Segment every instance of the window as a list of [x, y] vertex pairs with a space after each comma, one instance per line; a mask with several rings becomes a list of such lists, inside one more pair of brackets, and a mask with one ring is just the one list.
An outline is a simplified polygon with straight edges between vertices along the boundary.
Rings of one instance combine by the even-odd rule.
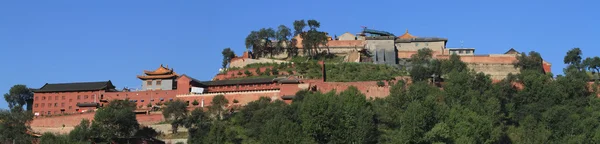
[[468, 50], [464, 52], [466, 52], [466, 54], [470, 54], [472, 52]]
[[79, 94], [77, 97], [78, 100], [81, 99]]
[[49, 108], [50, 107], [52, 106], [52, 103], [49, 103], [47, 104]]
[[459, 50], [459, 54], [463, 54], [463, 50]]
[[36, 109], [38, 106], [38, 104], [35, 104]]
[[147, 85], [150, 86], [152, 85], [152, 81], [147, 81]]
[[65, 103], [61, 103], [61, 107], [65, 108], [63, 107], [65, 107]]
[[35, 97], [35, 100], [39, 100], [39, 97]]
[[68, 109], [72, 109], [72, 106], [69, 106]]
[[47, 114], [50, 115], [51, 115], [51, 111], [48, 111]]
[[160, 81], [156, 81], [156, 85], [161, 85], [162, 82]]
[[415, 43], [415, 46], [419, 46], [419, 43]]
[[55, 96], [55, 100], [59, 100], [58, 96]]
[[43, 95], [42, 100], [46, 100], [46, 97], [44, 96]]
[[84, 95], [84, 99], [88, 99], [88, 95]]
[[58, 103], [54, 103], [54, 107], [58, 107]]
[[65, 100], [65, 96], [62, 96], [62, 100]]
[[72, 102], [72, 99], [69, 99], [69, 102]]
[[45, 105], [45, 103], [41, 103], [41, 107], [44, 107]]

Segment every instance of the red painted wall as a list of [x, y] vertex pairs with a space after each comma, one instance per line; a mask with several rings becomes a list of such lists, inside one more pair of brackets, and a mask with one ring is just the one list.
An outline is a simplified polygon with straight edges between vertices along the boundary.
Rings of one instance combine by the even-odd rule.
[[[34, 113], [38, 112], [41, 115], [48, 115], [49, 111], [52, 115], [56, 114], [67, 113], [76, 113], [78, 109], [80, 110], [84, 109], [89, 110], [95, 109], [93, 107], [89, 107], [80, 108], [75, 105], [78, 103], [86, 103], [99, 102], [99, 96], [105, 91], [83, 91], [81, 92], [64, 92], [42, 93], [34, 93], [34, 97], [33, 110]], [[61, 112], [61, 108], [65, 110], [64, 112]]]

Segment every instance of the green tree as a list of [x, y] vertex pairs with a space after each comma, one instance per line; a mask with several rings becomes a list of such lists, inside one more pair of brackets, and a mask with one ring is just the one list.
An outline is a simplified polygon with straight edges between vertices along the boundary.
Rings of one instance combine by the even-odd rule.
[[223, 117], [224, 113], [226, 110], [225, 108], [226, 106], [229, 102], [225, 97], [224, 95], [217, 95], [212, 99], [210, 107], [209, 105], [208, 107], [209, 111], [215, 116], [217, 120], [221, 120]]
[[177, 99], [177, 100], [170, 102], [169, 102], [168, 106], [163, 109], [163, 112], [162, 112], [165, 119], [172, 120], [171, 124], [172, 128], [172, 133], [177, 133], [178, 127], [182, 125], [183, 123], [183, 121], [187, 115], [188, 111], [187, 108], [186, 103], [181, 100]]
[[8, 104], [9, 108], [15, 107], [16, 106], [20, 107], [24, 106], [27, 102], [28, 101], [33, 100], [33, 93], [27, 86], [23, 85], [13, 85], [15, 86], [11, 87], [8, 93], [4, 94], [4, 97], [6, 101]]
[[76, 141], [89, 141], [92, 135], [92, 131], [90, 129], [90, 121], [87, 119], [82, 119], [79, 125], [75, 126], [73, 130], [69, 133], [69, 138]]
[[189, 138], [188, 136], [188, 143], [203, 143], [206, 138], [208, 134], [208, 130], [210, 129], [211, 125], [211, 120], [203, 110], [199, 108], [195, 108], [197, 109], [192, 110], [188, 117], [187, 117], [184, 122], [184, 126], [188, 129]]
[[33, 117], [33, 113], [26, 111], [21, 107], [17, 106], [8, 110], [4, 110], [0, 109], [0, 143], [12, 143], [13, 141], [17, 143], [30, 143], [31, 137], [27, 133], [30, 128], [28, 124], [32, 121]]
[[131, 102], [127, 100], [114, 100], [110, 101], [107, 107], [97, 110], [91, 125], [91, 131], [94, 131], [95, 136], [94, 137], [104, 141], [111, 141], [117, 138], [128, 138], [134, 135], [139, 128], [139, 124], [137, 120], [134, 112], [135, 108], [135, 103]]
[[235, 57], [235, 53], [229, 48], [225, 48], [224, 50], [223, 48], [222, 55], [223, 55], [222, 68], [226, 68], [227, 66], [231, 61], [231, 59]]
[[[302, 44], [305, 51], [305, 55], [307, 53], [309, 56], [314, 57], [320, 52], [320, 46], [322, 45], [326, 45], [328, 40], [327, 41], [327, 36], [325, 32], [319, 31], [317, 30], [320, 26], [320, 22], [319, 22], [315, 20], [308, 20], [307, 23], [309, 30], [300, 34], [300, 35], [302, 39]], [[296, 24], [296, 21], [294, 24], [296, 30], [296, 25], [304, 27], [307, 24]], [[303, 20], [299, 21], [298, 22], [298, 23], [303, 22]]]

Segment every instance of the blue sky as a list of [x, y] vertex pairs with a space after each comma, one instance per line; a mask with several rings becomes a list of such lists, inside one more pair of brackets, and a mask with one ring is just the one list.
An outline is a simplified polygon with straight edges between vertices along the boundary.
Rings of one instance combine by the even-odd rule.
[[[229, 46], [239, 54], [244, 50], [244, 39], [250, 31], [266, 27], [276, 27], [282, 23], [290, 27], [295, 19], [315, 19], [321, 22], [321, 30], [340, 35], [345, 32], [358, 33], [362, 26], [387, 31], [400, 35], [407, 29], [415, 36], [435, 36], [449, 38], [447, 47], [460, 47], [460, 41], [464, 41], [464, 47], [475, 47], [477, 54], [503, 53], [512, 47], [519, 51], [539, 51], [545, 59], [553, 64], [552, 71], [561, 74], [564, 67], [562, 60], [567, 50], [574, 47], [580, 47], [586, 56], [597, 55], [600, 44], [595, 42], [600, 29], [598, 1], [520, 0], [487, 1], [477, 0], [380, 1], [336, 1], [330, 0], [285, 1], [209, 0], [183, 1], [136, 0], [124, 1], [109, 0], [103, 1], [77, 1], [54, 0], [50, 1], [0, 1], [0, 59], [1, 63], [0, 80], [0, 93], [6, 93], [13, 84], [25, 84], [36, 89], [47, 83], [94, 81], [112, 80], [117, 87], [139, 87], [142, 83], [135, 77], [143, 71], [155, 69], [161, 64], [167, 64], [178, 72], [200, 79], [207, 80], [217, 74], [221, 59], [220, 51]], [[6, 103], [2, 97], [0, 108], [6, 108]]]

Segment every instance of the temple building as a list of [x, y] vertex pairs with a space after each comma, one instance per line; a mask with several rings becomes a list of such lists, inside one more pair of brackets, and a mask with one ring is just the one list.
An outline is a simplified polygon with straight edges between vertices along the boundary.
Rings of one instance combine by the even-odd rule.
[[136, 76], [141, 80], [142, 80], [142, 89], [145, 90], [171, 90], [176, 89], [176, 85], [175, 80], [179, 75], [174, 72], [172, 68], [164, 67], [161, 63], [160, 67], [153, 71], [150, 71], [144, 70], [144, 75], [140, 76]]

